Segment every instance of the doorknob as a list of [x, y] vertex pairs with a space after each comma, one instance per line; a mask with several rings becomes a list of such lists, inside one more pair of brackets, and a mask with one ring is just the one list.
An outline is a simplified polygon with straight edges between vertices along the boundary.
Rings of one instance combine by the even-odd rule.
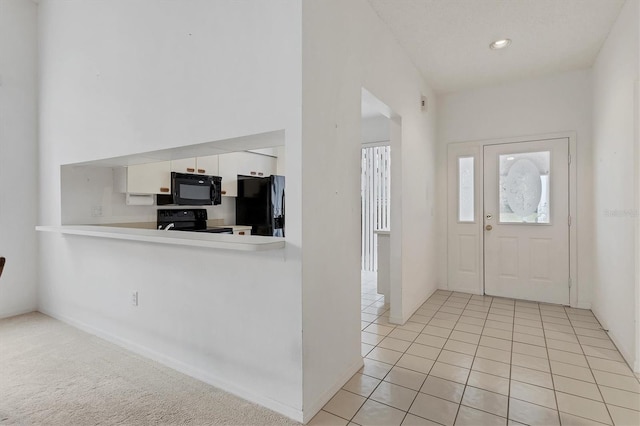
[[492, 229], [492, 225], [486, 225], [485, 229], [488, 231], [491, 231]]

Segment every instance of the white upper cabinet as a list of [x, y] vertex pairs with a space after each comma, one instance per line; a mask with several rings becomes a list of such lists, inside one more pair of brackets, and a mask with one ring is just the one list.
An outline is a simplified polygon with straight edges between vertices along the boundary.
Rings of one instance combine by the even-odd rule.
[[277, 159], [271, 156], [258, 154], [247, 152], [238, 152], [238, 163], [237, 175], [242, 175], [260, 177], [266, 177], [277, 173]]
[[196, 157], [196, 173], [201, 174], [217, 176], [219, 175], [219, 155], [210, 155], [212, 156]]
[[134, 194], [168, 194], [171, 189], [171, 172], [202, 174], [222, 177], [222, 195], [236, 197], [237, 193], [237, 175], [242, 175], [260, 177], [266, 177], [277, 174], [279, 170], [278, 160], [275, 156], [243, 151], [224, 154], [189, 158], [153, 163], [129, 166], [126, 173], [126, 192]]
[[237, 187], [238, 153], [219, 154], [219, 174], [222, 178], [221, 187], [221, 194], [224, 196], [228, 196], [237, 197]]
[[136, 194], [168, 194], [171, 189], [171, 161], [160, 162], [127, 166], [126, 192]]
[[194, 157], [182, 159], [171, 160], [171, 172], [187, 173], [209, 175], [218, 175], [218, 155], [211, 155], [213, 156]]
[[232, 153], [224, 154], [219, 155], [219, 174], [222, 178], [222, 195], [227, 196], [237, 196], [237, 175], [242, 175], [260, 177], [267, 177], [277, 173], [277, 159], [271, 156], [247, 152], [236, 152]]
[[171, 172], [188, 173], [196, 173], [196, 158], [188, 158], [175, 160], [171, 160]]

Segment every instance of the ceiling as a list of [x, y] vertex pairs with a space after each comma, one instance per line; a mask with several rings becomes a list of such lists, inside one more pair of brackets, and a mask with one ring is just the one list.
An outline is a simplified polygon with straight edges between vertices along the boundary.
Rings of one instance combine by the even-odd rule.
[[[436, 92], [445, 93], [491, 85], [502, 82], [542, 76], [565, 71], [590, 68], [624, 4], [624, 0], [367, 0], [385, 23]], [[500, 38], [512, 39], [512, 45], [502, 50], [490, 50], [489, 43]]]

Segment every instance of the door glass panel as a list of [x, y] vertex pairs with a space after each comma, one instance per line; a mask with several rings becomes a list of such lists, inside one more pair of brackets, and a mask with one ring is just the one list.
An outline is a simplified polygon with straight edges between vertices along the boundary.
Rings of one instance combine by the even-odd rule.
[[504, 223], [529, 223], [550, 224], [549, 190], [550, 186], [550, 151], [542, 152], [535, 152], [499, 155], [499, 209], [500, 213], [499, 222]]
[[458, 159], [459, 163], [459, 189], [458, 220], [461, 222], [474, 222], [475, 218], [474, 203], [474, 157], [462, 157]]

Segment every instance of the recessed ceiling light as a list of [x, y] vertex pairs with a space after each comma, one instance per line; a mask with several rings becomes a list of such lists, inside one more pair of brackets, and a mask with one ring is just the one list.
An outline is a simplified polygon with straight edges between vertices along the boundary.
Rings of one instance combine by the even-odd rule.
[[511, 40], [509, 39], [502, 39], [494, 41], [490, 44], [490, 48], [495, 50], [498, 49], [502, 49], [507, 47], [511, 44]]

